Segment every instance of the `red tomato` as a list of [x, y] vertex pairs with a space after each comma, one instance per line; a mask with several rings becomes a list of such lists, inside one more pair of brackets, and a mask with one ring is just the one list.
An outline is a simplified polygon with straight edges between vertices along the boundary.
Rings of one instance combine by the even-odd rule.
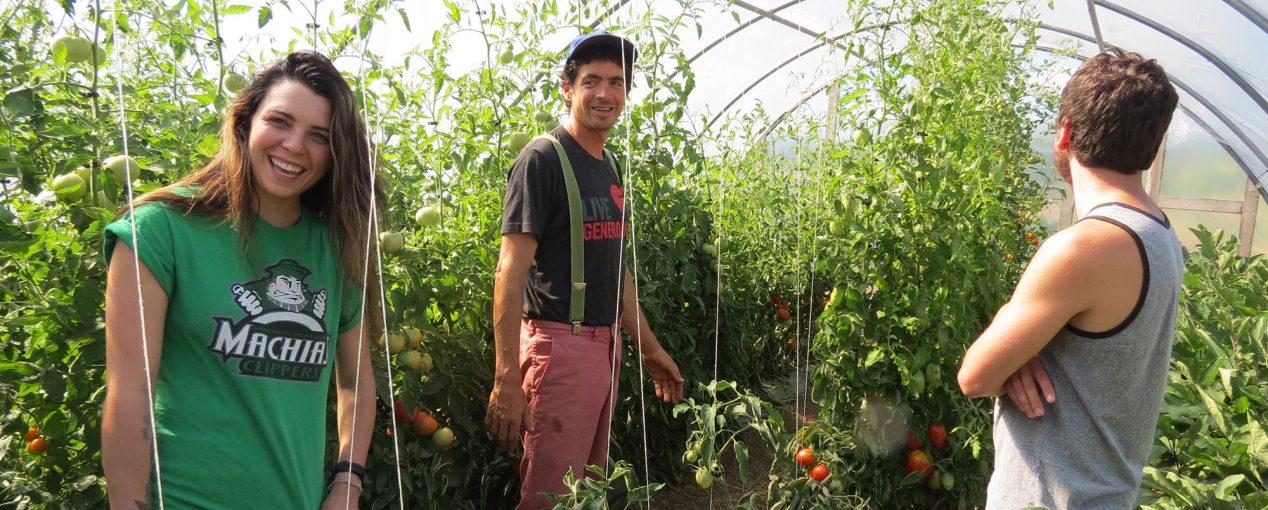
[[923, 450], [916, 449], [912, 451], [909, 455], [906, 462], [906, 468], [908, 473], [913, 473], [918, 471], [922, 472], [922, 480], [928, 479], [933, 474], [934, 468], [930, 458]]
[[907, 430], [907, 446], [909, 450], [915, 451], [920, 449], [921, 445], [917, 437], [912, 430]]
[[815, 464], [815, 456], [810, 448], [802, 448], [797, 451], [795, 456], [796, 462], [804, 466], [809, 467]]
[[830, 473], [829, 469], [825, 465], [821, 464], [817, 464], [811, 469], [810, 473], [810, 477], [816, 481], [822, 481], [828, 477]]
[[43, 437], [37, 437], [29, 443], [28, 443], [25, 449], [29, 454], [41, 454], [48, 450], [49, 446], [49, 442]]
[[398, 423], [403, 423], [408, 424], [413, 422], [413, 414], [406, 411], [403, 401], [397, 398], [394, 402], [394, 410], [395, 418]]
[[777, 320], [781, 321], [787, 321], [790, 317], [790, 312], [785, 308], [781, 308], [776, 311], [776, 316]]
[[428, 413], [416, 408], [412, 421], [412, 428], [415, 434], [421, 437], [428, 437], [435, 433], [439, 427], [438, 421]]
[[40, 437], [39, 433], [39, 429], [36, 427], [29, 427], [28, 430], [24, 436], [24, 441], [30, 442], [34, 440], [39, 437]]
[[782, 300], [781, 296], [775, 293], [771, 293], [769, 296], [770, 300], [774, 305], [778, 305], [782, 304]]
[[928, 433], [930, 444], [934, 449], [941, 449], [946, 447], [947, 445], [948, 434], [945, 425], [941, 423], [932, 423], [929, 427]]

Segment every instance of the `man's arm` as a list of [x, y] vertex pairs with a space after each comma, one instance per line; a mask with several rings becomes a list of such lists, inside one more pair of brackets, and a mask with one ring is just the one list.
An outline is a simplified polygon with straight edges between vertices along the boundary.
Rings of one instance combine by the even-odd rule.
[[535, 235], [524, 233], [503, 234], [495, 276], [493, 302], [493, 322], [495, 342], [495, 364], [494, 379], [485, 422], [485, 426], [503, 451], [511, 451], [516, 447], [522, 429], [533, 430], [523, 388], [519, 365], [519, 341], [523, 307], [523, 296], [528, 270], [535, 254], [538, 242]]
[[[370, 362], [370, 339], [360, 337], [364, 327], [363, 323], [339, 335], [335, 360], [335, 375], [337, 390], [337, 421], [339, 441], [338, 460], [365, 465], [375, 420], [374, 410], [376, 397], [375, 382]], [[337, 473], [334, 480], [344, 482], [334, 484], [329, 491], [322, 508], [329, 509], [358, 508], [357, 503], [362, 493], [361, 484], [365, 482], [354, 475]], [[356, 478], [356, 482], [348, 482], [348, 478]]]
[[621, 325], [640, 345], [642, 360], [654, 382], [656, 396], [667, 403], [675, 403], [683, 397], [684, 390], [683, 379], [671, 356], [664, 350], [655, 337], [638, 302], [637, 291], [632, 275], [626, 270], [624, 274], [623, 297]]
[[1077, 225], [1048, 240], [1040, 249], [1024, 272], [1010, 301], [1000, 308], [990, 325], [967, 350], [957, 379], [964, 394], [970, 397], [998, 396], [1004, 393], [1006, 380], [1028, 364], [1072, 318], [1090, 308], [1097, 288], [1097, 279], [1102, 278], [1104, 257], [1122, 256], [1110, 253]]

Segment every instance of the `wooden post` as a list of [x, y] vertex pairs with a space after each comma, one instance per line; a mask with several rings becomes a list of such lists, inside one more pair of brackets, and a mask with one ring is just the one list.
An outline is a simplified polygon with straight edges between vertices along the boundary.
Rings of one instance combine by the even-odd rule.
[[1239, 241], [1239, 255], [1244, 256], [1250, 256], [1252, 252], [1258, 206], [1260, 197], [1257, 188], [1257, 183], [1248, 177], [1240, 214]]
[[1146, 174], [1148, 195], [1156, 204], [1159, 200], [1161, 183], [1167, 142], [1167, 137], [1164, 133], [1164, 137], [1155, 158]]
[[838, 119], [838, 103], [840, 99], [840, 81], [835, 81], [829, 86], [828, 93], [828, 105], [825, 137], [825, 141], [829, 146], [834, 142], [837, 129]]
[[1062, 200], [1061, 205], [1059, 225], [1059, 229], [1064, 229], [1069, 226], [1074, 222], [1075, 205], [1073, 195], [1072, 187], [1067, 185], [1068, 192], [1065, 194], [1065, 198]]

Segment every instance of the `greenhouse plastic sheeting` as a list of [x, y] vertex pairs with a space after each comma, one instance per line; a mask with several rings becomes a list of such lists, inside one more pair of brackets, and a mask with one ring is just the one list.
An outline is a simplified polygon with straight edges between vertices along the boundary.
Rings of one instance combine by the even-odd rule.
[[[1180, 92], [1182, 111], [1210, 132], [1265, 195], [1268, 177], [1268, 61], [1262, 54], [1268, 47], [1268, 0], [1172, 0], [1168, 1], [1120, 0], [1058, 0], [1049, 5], [1011, 8], [1011, 15], [1037, 17], [1040, 23], [1038, 51], [1082, 59], [1097, 54], [1101, 43], [1135, 51], [1157, 60], [1166, 68]], [[854, 28], [842, 0], [735, 0], [730, 8], [720, 4], [703, 9], [708, 14], [700, 19], [702, 29], [700, 39], [683, 41], [701, 88], [710, 87], [708, 93], [693, 94], [691, 108], [712, 121], [734, 110], [743, 111], [761, 105], [772, 117], [800, 106], [819, 110], [827, 104], [822, 92], [830, 81], [846, 69], [843, 49], [824, 43], [818, 34], [834, 37]], [[661, 0], [650, 3], [652, 10], [673, 8], [675, 0]]]

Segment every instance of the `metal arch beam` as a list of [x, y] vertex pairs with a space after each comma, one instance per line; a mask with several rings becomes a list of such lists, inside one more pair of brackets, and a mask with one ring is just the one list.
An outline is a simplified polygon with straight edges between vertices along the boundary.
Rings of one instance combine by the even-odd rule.
[[811, 99], [824, 91], [832, 84], [844, 77], [852, 71], [848, 71], [835, 76], [822, 85], [804, 95], [788, 109], [783, 112], [771, 122], [758, 138], [755, 144], [762, 144], [772, 131], [789, 116], [793, 112], [799, 108]]
[[[508, 110], [514, 108], [531, 91], [542, 78], [546, 77], [550, 73], [544, 72], [539, 72], [513, 99], [507, 106]], [[610, 7], [604, 12], [598, 15], [587, 24], [592, 29], [597, 28], [599, 23], [615, 12], [626, 4], [631, 0], [618, 0], [615, 4]], [[561, 51], [567, 51], [567, 45]]]
[[[770, 19], [759, 13], [755, 13], [755, 17], [740, 24], [722, 36], [715, 39], [686, 60], [688, 66], [701, 57], [706, 53], [732, 36], [741, 31], [764, 19]], [[806, 0], [791, 0], [787, 2], [771, 9], [769, 13], [773, 14]], [[667, 81], [671, 80], [679, 74], [679, 70], [675, 69], [667, 78]]]
[[[763, 19], [770, 19], [797, 28], [796, 24], [789, 25], [783, 17], [777, 20], [770, 16], [781, 10], [806, 0], [793, 0], [767, 11], [755, 12], [757, 16], [743, 23], [724, 35], [715, 39], [695, 54], [687, 59], [686, 63], [690, 64], [731, 36]], [[845, 37], [876, 29], [894, 26], [906, 20], [899, 20], [890, 22], [883, 22], [853, 29], [836, 37], [824, 37], [789, 61], [776, 67], [776, 70], [806, 53], [832, 42], [837, 48], [846, 49], [834, 43]], [[676, 69], [668, 76], [667, 80], [671, 80], [680, 73]], [[802, 32], [818, 38], [827, 34], [814, 34], [801, 29]], [[742, 2], [736, 2], [742, 7], [748, 9], [747, 4]], [[767, 77], [769, 74], [762, 77], [759, 81]], [[753, 84], [746, 91], [752, 88]]]
[[[820, 40], [785, 60], [757, 78], [736, 95], [725, 105], [719, 111], [705, 126], [701, 133], [706, 132], [733, 106], [746, 94], [780, 69], [813, 52], [826, 45], [847, 37], [878, 28], [895, 25], [903, 21], [882, 23], [853, 29], [837, 36]], [[850, 53], [874, 66], [876, 63], [864, 57], [860, 52]]]
[[[734, 5], [741, 7], [770, 20], [779, 23], [811, 37], [817, 38], [824, 37], [826, 33], [817, 33], [774, 13], [774, 12], [763, 9], [744, 0], [731, 0]], [[833, 42], [833, 45], [841, 49], [847, 49]]]
[[1268, 34], [1268, 19], [1262, 14], [1250, 7], [1243, 0], [1225, 0], [1226, 3], [1249, 21]]
[[[1244, 174], [1253, 179], [1254, 175], [1252, 170], [1241, 156], [1227, 143], [1220, 143], [1218, 144], [1235, 163], [1243, 170]], [[1196, 114], [1193, 110], [1181, 103], [1177, 104], [1185, 115], [1191, 119], [1206, 131], [1214, 136], [1214, 131], [1209, 124]], [[1084, 61], [1088, 58], [1081, 55], [1072, 55], [1064, 54], [1061, 49], [1045, 45], [1037, 44], [1034, 48], [1039, 51], [1061, 57]], [[1260, 182], [1259, 186], [1261, 193], [1265, 192], [1263, 184]], [[1226, 127], [1231, 127], [1224, 119], [1220, 119]], [[1268, 196], [1264, 198], [1268, 201]]]
[[[1268, 166], [1268, 162], [1260, 152], [1251, 144], [1247, 140], [1246, 136], [1234, 123], [1218, 110], [1213, 107], [1207, 100], [1181, 81], [1167, 75], [1170, 80], [1193, 97], [1215, 116], [1258, 156], [1261, 162]], [[823, 85], [806, 94], [772, 121], [757, 139], [756, 144], [762, 143], [776, 127], [788, 118], [791, 113], [828, 88], [831, 84], [844, 77], [848, 72], [837, 75]], [[1252, 170], [1241, 157], [1226, 144], [1220, 144], [1225, 150], [1243, 170], [1247, 177], [1256, 182], [1259, 193], [1264, 200], [1268, 202], [1268, 185], [1259, 180], [1259, 176], [1254, 175]], [[1213, 133], [1208, 124], [1186, 107], [1181, 105], [1185, 112], [1209, 132]], [[1071, 35], [1089, 42], [1095, 42], [1092, 38], [1080, 33], [1069, 31]], [[1036, 49], [1049, 53], [1058, 54], [1052, 49], [1037, 45]], [[1075, 56], [1074, 58], [1082, 59], [1085, 57]], [[1064, 28], [1060, 33], [1066, 33]]]
[[[1234, 133], [1237, 138], [1255, 155], [1262, 165], [1268, 168], [1268, 158], [1257, 145], [1251, 142], [1242, 130], [1209, 102], [1204, 96], [1200, 94], [1183, 82], [1168, 74], [1169, 80], [1182, 89], [1200, 103]], [[1095, 42], [1092, 38], [1079, 32], [1061, 27], [1057, 27], [1041, 23], [1039, 28], [1067, 35], [1090, 43]], [[1261, 188], [1261, 194], [1265, 194], [1265, 200], [1268, 200], [1268, 190]], [[1258, 176], [1247, 174], [1252, 178], [1258, 180]]]
[[1204, 58], [1219, 69], [1240, 88], [1256, 102], [1262, 110], [1268, 111], [1268, 101], [1251, 85], [1239, 74], [1220, 58], [1186, 37], [1157, 22], [1152, 19], [1125, 8], [1106, 0], [1092, 0], [1098, 5], [1146, 26], [1185, 46]]
[[1099, 20], [1096, 14], [1096, 6], [1094, 0], [1086, 0], [1091, 24], [1095, 36], [1099, 51], [1103, 52], [1107, 49], [1103, 39]]

